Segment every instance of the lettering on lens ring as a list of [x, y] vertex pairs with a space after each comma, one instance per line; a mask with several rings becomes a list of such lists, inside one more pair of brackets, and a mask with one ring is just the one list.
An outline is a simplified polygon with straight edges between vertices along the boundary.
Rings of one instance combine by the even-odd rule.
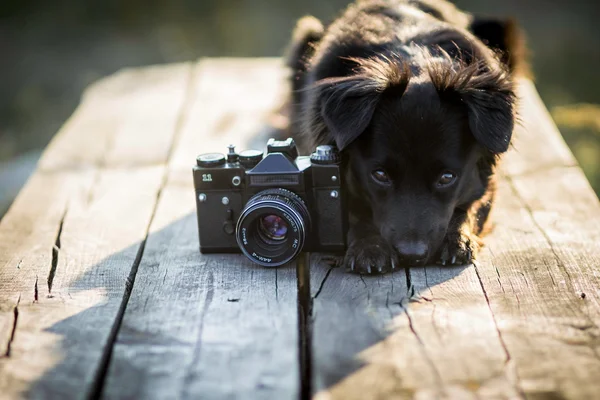
[[245, 246], [246, 245], [248, 244], [248, 243], [246, 235], [246, 228], [242, 228], [242, 240]]
[[268, 262], [268, 263], [272, 262], [272, 260], [271, 258], [267, 258], [256, 254], [257, 253], [252, 253], [252, 256], [262, 262]]
[[294, 240], [291, 246], [292, 246], [292, 248], [296, 249], [298, 246], [298, 239], [294, 239]]
[[294, 232], [298, 232], [298, 228], [294, 220], [287, 212], [283, 212], [283, 214], [285, 217], [287, 221], [291, 226]]

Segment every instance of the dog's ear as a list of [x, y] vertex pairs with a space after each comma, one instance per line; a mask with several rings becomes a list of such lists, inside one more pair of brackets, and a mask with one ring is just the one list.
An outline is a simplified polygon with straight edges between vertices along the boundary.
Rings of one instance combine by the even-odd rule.
[[373, 80], [363, 75], [355, 75], [351, 76], [325, 79], [319, 82], [320, 89], [320, 113], [329, 131], [331, 137], [340, 151], [344, 149], [362, 133], [366, 130], [372, 118], [381, 95], [381, 91]]
[[468, 110], [469, 126], [476, 140], [484, 147], [493, 153], [498, 154], [505, 152], [509, 146], [514, 126], [514, 106], [515, 98], [513, 91], [509, 89], [500, 89], [496, 87], [484, 89], [474, 86], [464, 88], [460, 93], [461, 99], [467, 106]]
[[479, 144], [493, 153], [497, 154], [505, 152], [509, 146], [514, 126], [516, 97], [513, 86], [513, 81], [507, 71], [499, 66], [493, 66], [487, 65], [483, 62], [478, 62], [468, 65], [464, 64], [457, 68], [449, 68], [447, 63], [432, 63], [429, 67], [429, 74], [433, 84], [442, 98], [446, 97], [457, 99], [467, 107], [469, 126], [472, 133]]
[[286, 65], [292, 69], [295, 73], [300, 73], [306, 71], [306, 64], [314, 51], [315, 44], [321, 39], [324, 34], [324, 28], [322, 24], [317, 18], [310, 16], [306, 16], [298, 20], [292, 36], [292, 40], [286, 52]]
[[317, 82], [315, 87], [318, 92], [320, 114], [329, 132], [330, 139], [334, 141], [340, 150], [344, 149], [366, 130], [371, 121], [380, 99], [383, 95], [400, 97], [406, 89], [410, 76], [410, 67], [404, 62], [395, 56], [386, 57], [382, 56], [368, 59], [351, 58], [347, 60], [356, 63], [355, 74], [342, 77], [327, 78]]
[[487, 46], [498, 53], [501, 61], [508, 66], [510, 72], [520, 72], [528, 75], [527, 60], [527, 53], [524, 35], [519, 26], [514, 19], [497, 19], [474, 16], [468, 29]]

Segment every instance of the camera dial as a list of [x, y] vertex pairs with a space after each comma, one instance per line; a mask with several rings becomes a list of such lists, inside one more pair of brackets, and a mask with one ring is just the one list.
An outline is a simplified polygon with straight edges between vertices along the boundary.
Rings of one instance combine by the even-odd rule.
[[245, 150], [239, 153], [239, 161], [242, 166], [249, 169], [255, 167], [263, 158], [263, 152], [258, 150], [254, 150]]
[[312, 153], [310, 157], [311, 162], [322, 165], [327, 164], [338, 164], [340, 161], [340, 155], [335, 146], [327, 145], [321, 145], [316, 148], [315, 152]]
[[197, 159], [197, 166], [207, 168], [218, 166], [225, 164], [225, 156], [220, 153], [206, 153], [198, 156]]

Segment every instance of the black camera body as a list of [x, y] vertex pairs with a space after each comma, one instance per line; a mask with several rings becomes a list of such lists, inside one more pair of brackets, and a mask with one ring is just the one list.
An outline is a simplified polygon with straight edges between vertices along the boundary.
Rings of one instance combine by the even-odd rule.
[[197, 211], [200, 246], [201, 253], [223, 253], [242, 252], [255, 263], [265, 266], [278, 266], [289, 262], [301, 251], [337, 252], [346, 249], [347, 213], [344, 201], [339, 154], [334, 146], [319, 146], [311, 156], [298, 156], [294, 141], [290, 138], [284, 141], [268, 140], [266, 155], [256, 150], [247, 150], [237, 154], [233, 146], [229, 146], [229, 154], [211, 153], [198, 156], [193, 172]]

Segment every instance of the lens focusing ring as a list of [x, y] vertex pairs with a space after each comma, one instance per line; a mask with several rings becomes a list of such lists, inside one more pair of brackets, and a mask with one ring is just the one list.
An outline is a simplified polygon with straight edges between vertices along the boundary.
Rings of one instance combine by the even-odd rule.
[[[236, 239], [241, 250], [249, 259], [263, 266], [274, 267], [282, 265], [292, 260], [302, 249], [306, 239], [306, 234], [310, 228], [310, 215], [304, 201], [297, 195], [289, 190], [278, 188], [272, 188], [260, 192], [252, 197], [245, 206], [237, 222], [236, 231]], [[286, 238], [279, 244], [268, 243], [261, 239], [258, 230], [258, 226], [262, 217], [272, 214], [276, 215], [282, 218], [289, 226]]]

